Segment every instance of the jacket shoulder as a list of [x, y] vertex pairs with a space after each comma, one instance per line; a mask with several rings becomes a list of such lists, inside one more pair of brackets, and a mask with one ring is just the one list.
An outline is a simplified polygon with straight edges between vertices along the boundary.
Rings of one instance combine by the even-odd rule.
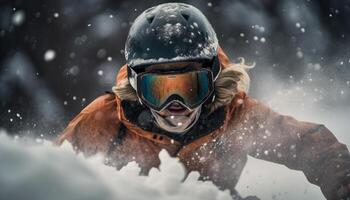
[[98, 152], [105, 152], [108, 145], [113, 138], [117, 131], [120, 122], [117, 115], [117, 102], [114, 94], [106, 94], [97, 98], [80, 112], [68, 125], [58, 139], [57, 143], [60, 145], [66, 140], [67, 140], [73, 145], [76, 150], [81, 151], [88, 155], [94, 154]]
[[[241, 109], [243, 114], [258, 117], [262, 117], [266, 116], [266, 114], [273, 112], [274, 112], [268, 105], [263, 102], [256, 99], [250, 96], [245, 96], [241, 101], [242, 107]], [[238, 101], [240, 101], [239, 98]]]
[[102, 95], [98, 97], [82, 110], [81, 113], [85, 113], [85, 114], [89, 113], [98, 112], [98, 111], [107, 109], [110, 107], [115, 107], [116, 109], [116, 104], [115, 95], [112, 93], [108, 93], [103, 95]]
[[252, 112], [258, 109], [262, 109], [267, 108], [267, 107], [257, 100], [247, 95], [243, 92], [239, 93], [237, 93], [233, 99], [231, 101], [229, 105], [230, 109], [229, 110], [231, 114], [230, 115], [231, 118], [234, 119], [238, 117], [239, 114], [241, 116], [250, 112]]

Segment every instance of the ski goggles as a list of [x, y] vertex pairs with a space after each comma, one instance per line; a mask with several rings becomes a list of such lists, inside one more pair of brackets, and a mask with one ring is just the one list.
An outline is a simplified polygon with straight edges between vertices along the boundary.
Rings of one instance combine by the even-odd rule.
[[186, 107], [190, 109], [195, 108], [203, 103], [210, 97], [213, 92], [213, 73], [209, 70], [205, 68], [201, 68], [203, 69], [183, 72], [159, 73], [142, 73], [137, 76], [137, 88], [138, 95], [144, 104], [157, 111], [162, 110], [174, 101], [180, 102]]

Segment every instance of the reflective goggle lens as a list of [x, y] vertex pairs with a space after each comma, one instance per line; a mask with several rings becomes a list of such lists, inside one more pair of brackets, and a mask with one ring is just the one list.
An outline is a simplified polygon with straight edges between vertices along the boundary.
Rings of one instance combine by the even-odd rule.
[[139, 81], [140, 86], [141, 98], [149, 104], [153, 109], [159, 110], [174, 98], [182, 102], [189, 107], [193, 108], [204, 101], [210, 94], [212, 90], [212, 75], [210, 71], [202, 69], [204, 70], [200, 70], [187, 72], [175, 74], [165, 74], [147, 73], [140, 76]]

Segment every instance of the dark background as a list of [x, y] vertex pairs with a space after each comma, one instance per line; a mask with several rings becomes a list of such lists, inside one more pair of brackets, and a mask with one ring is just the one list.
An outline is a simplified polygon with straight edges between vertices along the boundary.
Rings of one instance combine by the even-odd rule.
[[[132, 1], [92, 0], [80, 1], [62, 0], [58, 1], [50, 0], [35, 1], [21, 0], [0, 0], [0, 128], [14, 134], [35, 134], [44, 137], [54, 137], [66, 126], [67, 122], [92, 100], [113, 86], [116, 73], [125, 60], [123, 55], [124, 43], [132, 22], [144, 9], [167, 1]], [[205, 14], [217, 32], [220, 44], [234, 61], [243, 56], [248, 63], [256, 63], [256, 67], [250, 71], [252, 82], [250, 95], [259, 98], [264, 98], [263, 94], [271, 92], [268, 82], [269, 77], [279, 80], [281, 84], [302, 84], [313, 75], [313, 81], [307, 85], [321, 90], [324, 97], [320, 101], [325, 108], [337, 106], [349, 110], [350, 50], [349, 46], [350, 32], [350, 1], [331, 0], [246, 0], [238, 1], [232, 0], [198, 1], [184, 1], [197, 7]], [[55, 57], [51, 60], [45, 60], [44, 55], [51, 50], [55, 51]]]

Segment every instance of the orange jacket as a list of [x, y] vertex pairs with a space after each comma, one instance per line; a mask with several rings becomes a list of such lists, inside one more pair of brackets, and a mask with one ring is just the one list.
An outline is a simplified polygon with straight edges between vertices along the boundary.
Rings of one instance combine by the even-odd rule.
[[[209, 179], [222, 189], [229, 189], [233, 191], [247, 160], [247, 155], [281, 164], [293, 169], [303, 171], [308, 180], [312, 183], [320, 186], [327, 199], [337, 199], [337, 190], [350, 172], [350, 155], [346, 146], [338, 142], [334, 135], [323, 125], [299, 121], [289, 116], [280, 115], [258, 101], [251, 98], [240, 92], [236, 96], [231, 103], [221, 109], [221, 113], [216, 116], [210, 115], [207, 120], [210, 124], [210, 118], [222, 118], [222, 123], [217, 124], [217, 129], [204, 134], [193, 133], [197, 136], [184, 141], [177, 140], [167, 135], [161, 134], [143, 129], [128, 118], [126, 113], [131, 109], [136, 109], [140, 107], [126, 107], [126, 104], [113, 94], [106, 94], [96, 99], [71, 121], [58, 140], [59, 145], [66, 139], [78, 150], [87, 155], [92, 155], [100, 152], [109, 157], [112, 165], [119, 169], [131, 161], [136, 161], [142, 167], [142, 173], [147, 174], [151, 167], [158, 167], [159, 163], [158, 154], [161, 149], [166, 149], [171, 155], [179, 158], [189, 172], [194, 171], [200, 172], [202, 179]], [[220, 49], [219, 60], [223, 67], [230, 62], [224, 52]], [[116, 80], [121, 80], [127, 78], [126, 66], [122, 66]]]

